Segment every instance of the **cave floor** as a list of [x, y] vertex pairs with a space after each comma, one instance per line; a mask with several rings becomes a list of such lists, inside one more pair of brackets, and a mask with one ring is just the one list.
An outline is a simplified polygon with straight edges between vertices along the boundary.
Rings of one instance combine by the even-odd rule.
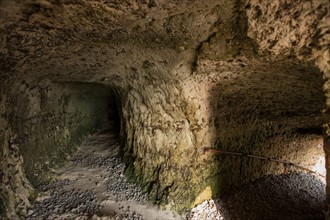
[[[127, 219], [132, 220], [153, 219], [185, 219], [173, 211], [161, 210], [147, 202], [147, 197], [140, 188], [128, 181], [124, 175], [125, 166], [118, 157], [119, 145], [115, 133], [111, 129], [101, 131], [88, 137], [81, 145], [76, 153], [65, 167], [54, 171], [58, 176], [56, 181], [43, 185], [38, 188], [40, 192], [32, 209], [29, 212], [28, 219]], [[220, 199], [207, 201], [193, 208], [187, 219], [219, 219], [223, 220], [242, 219], [324, 219], [323, 209], [325, 204], [325, 182], [313, 174], [299, 173], [289, 173], [276, 176], [268, 176], [229, 192]]]
[[145, 219], [182, 219], [178, 214], [172, 211], [165, 210], [161, 210], [156, 206], [148, 204], [146, 195], [142, 193], [141, 189], [128, 181], [124, 175], [125, 166], [118, 157], [119, 150], [119, 146], [117, 138], [113, 129], [107, 129], [92, 135], [83, 142], [75, 155], [71, 158], [69, 163], [63, 168], [54, 171], [58, 174], [57, 181], [38, 187], [40, 192], [34, 205], [34, 208], [29, 211], [28, 219], [119, 219], [117, 220], [126, 219], [138, 220]]

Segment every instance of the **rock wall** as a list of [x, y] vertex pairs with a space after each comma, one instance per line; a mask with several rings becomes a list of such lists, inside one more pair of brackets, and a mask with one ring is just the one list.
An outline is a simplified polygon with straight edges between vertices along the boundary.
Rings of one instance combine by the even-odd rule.
[[[330, 55], [329, 49], [330, 47], [330, 9], [329, 2], [324, 0], [314, 0], [289, 2], [284, 0], [274, 1], [246, 0], [243, 4], [246, 10], [248, 21], [248, 36], [252, 38], [258, 45], [259, 53], [268, 56], [278, 56], [295, 57], [305, 62], [315, 63], [323, 74], [324, 84], [324, 93], [326, 97], [326, 102], [324, 110], [324, 148], [326, 155], [326, 164], [329, 164], [329, 151], [330, 147], [328, 139], [329, 139], [329, 93]], [[327, 173], [327, 202], [329, 207], [330, 201], [330, 175]], [[330, 216], [329, 211], [327, 211], [327, 219]], [[326, 165], [328, 172], [330, 168]]]
[[36, 186], [46, 181], [50, 181], [52, 177], [52, 169], [56, 166], [61, 166], [69, 157], [75, 149], [75, 145], [79, 142], [81, 137], [92, 131], [106, 122], [107, 118], [107, 103], [106, 99], [112, 95], [111, 90], [93, 85], [82, 85], [74, 83], [54, 83], [47, 80], [37, 81], [17, 80], [3, 80], [1, 90], [1, 162], [1, 182], [4, 183], [1, 187], [1, 211], [6, 213], [7, 217], [11, 219], [20, 216], [24, 216], [26, 211], [26, 207], [29, 203], [28, 199], [33, 199], [34, 191], [30, 184]]
[[[15, 145], [11, 139], [13, 134], [7, 121], [2, 117], [0, 117], [1, 129], [0, 139], [1, 149], [0, 155], [1, 161], [0, 166], [1, 170], [0, 175], [2, 184], [0, 190], [0, 216], [3, 218], [13, 219], [19, 216], [25, 216], [27, 212], [27, 207], [31, 206], [30, 205], [30, 201], [27, 199], [32, 196], [34, 192], [30, 182], [26, 179], [24, 171], [22, 169], [23, 157], [19, 154], [19, 150], [16, 144]], [[1, 105], [1, 109], [4, 109], [3, 105]], [[2, 99], [0, 104], [3, 104]]]
[[130, 91], [127, 97], [128, 100], [123, 107], [123, 113], [126, 123], [127, 139], [126, 137], [125, 155], [126, 161], [129, 166], [126, 173], [136, 179], [150, 195], [152, 200], [162, 204], [167, 204], [170, 208], [182, 209], [186, 207], [190, 207], [193, 202], [195, 196], [205, 184], [200, 181], [208, 174], [209, 166], [201, 167], [198, 155], [200, 149], [195, 147], [196, 140], [188, 116], [187, 102], [183, 99], [183, 95], [180, 87], [174, 82], [169, 81], [146, 86], [138, 91], [134, 90]]

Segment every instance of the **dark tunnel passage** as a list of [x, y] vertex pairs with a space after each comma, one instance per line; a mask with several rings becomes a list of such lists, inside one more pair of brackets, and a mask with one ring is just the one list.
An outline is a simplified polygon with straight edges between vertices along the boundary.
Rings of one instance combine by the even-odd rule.
[[107, 110], [109, 125], [112, 126], [116, 134], [119, 136], [121, 129], [121, 120], [122, 114], [120, 113], [120, 109], [117, 103], [116, 99], [114, 95], [112, 95], [107, 97]]
[[[59, 81], [55, 82], [46, 82], [47, 85], [39, 90], [35, 89], [32, 91], [36, 97], [20, 95], [13, 103], [20, 103], [20, 108], [14, 109], [14, 114], [21, 117], [14, 117], [12, 123], [15, 123], [17, 132], [25, 132], [31, 134], [18, 137], [14, 142], [22, 145], [20, 152], [25, 159], [23, 165], [26, 174], [29, 181], [35, 186], [51, 180], [52, 178], [51, 170], [60, 166], [67, 161], [76, 150], [78, 146], [86, 135], [91, 134], [99, 130], [104, 130], [116, 134], [115, 138], [118, 142], [120, 127], [120, 116], [118, 107], [115, 100], [112, 88], [100, 84]], [[26, 121], [22, 120], [24, 116], [23, 112], [30, 112], [36, 116], [34, 118]], [[41, 122], [42, 126], [36, 125]], [[29, 104], [32, 102], [40, 104]]]

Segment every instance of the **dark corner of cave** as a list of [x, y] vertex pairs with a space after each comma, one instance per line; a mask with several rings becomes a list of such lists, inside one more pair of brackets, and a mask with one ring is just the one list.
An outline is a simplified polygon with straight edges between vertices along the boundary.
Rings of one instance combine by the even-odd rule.
[[189, 220], [330, 219], [330, 179], [327, 175], [330, 152], [330, 23], [329, 0], [288, 1], [282, 0], [195, 0], [189, 1], [167, 0], [97, 0], [40, 0], [22, 1], [0, 0], [0, 219], [124, 219], [131, 220], [154, 219]]

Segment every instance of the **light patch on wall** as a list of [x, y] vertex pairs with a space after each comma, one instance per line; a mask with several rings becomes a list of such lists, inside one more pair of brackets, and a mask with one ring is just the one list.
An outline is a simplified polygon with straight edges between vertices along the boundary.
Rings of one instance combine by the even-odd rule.
[[207, 186], [196, 198], [194, 202], [193, 207], [194, 207], [199, 204], [200, 204], [204, 201], [212, 198], [212, 191], [210, 186]]
[[326, 174], [325, 161], [325, 156], [323, 155], [321, 155], [316, 162], [316, 163], [313, 167], [313, 171], [317, 172], [317, 173], [322, 175], [323, 176], [327, 175]]

